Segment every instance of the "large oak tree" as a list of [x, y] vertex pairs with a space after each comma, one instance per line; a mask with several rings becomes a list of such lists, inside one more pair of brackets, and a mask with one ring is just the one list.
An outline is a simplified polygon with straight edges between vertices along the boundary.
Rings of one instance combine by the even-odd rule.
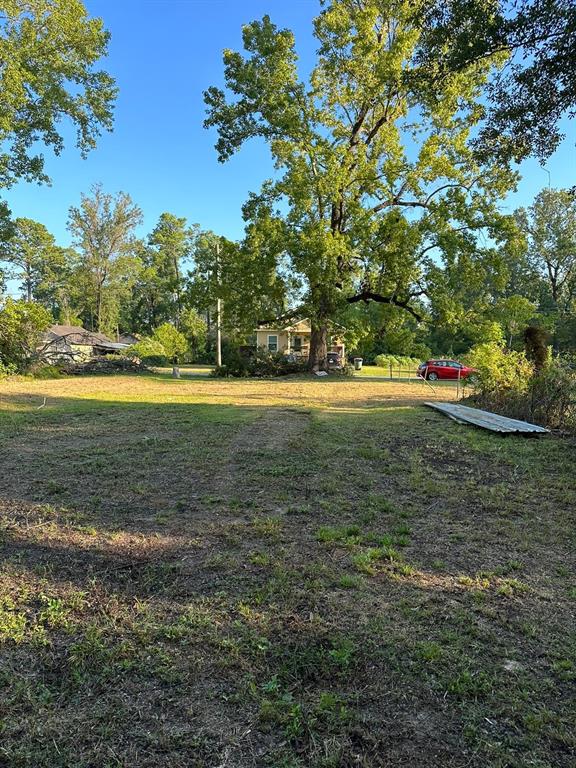
[[[268, 271], [272, 254], [278, 274], [287, 271], [299, 281], [299, 300], [287, 314], [309, 315], [312, 326], [310, 367], [325, 366], [328, 326], [344, 305], [361, 301], [376, 301], [400, 307], [418, 318], [421, 314], [419, 298], [436, 288], [428, 279], [429, 270], [439, 263], [468, 266], [472, 273], [478, 264], [496, 269], [498, 253], [510, 232], [509, 222], [494, 207], [516, 180], [505, 165], [478, 157], [471, 143], [486, 111], [479, 102], [490, 74], [505, 62], [505, 54], [492, 53], [448, 72], [439, 58], [434, 64], [420, 20], [428, 2], [408, 0], [332, 0], [314, 21], [319, 55], [308, 80], [299, 77], [294, 37], [289, 30], [278, 30], [268, 17], [243, 27], [244, 53], [224, 51], [226, 91], [213, 87], [204, 94], [208, 108], [207, 127], [217, 127], [219, 160], [226, 161], [251, 137], [267, 141], [277, 173], [245, 203], [246, 237], [240, 253], [260, 253]], [[259, 258], [246, 262], [246, 269], [257, 274]]]

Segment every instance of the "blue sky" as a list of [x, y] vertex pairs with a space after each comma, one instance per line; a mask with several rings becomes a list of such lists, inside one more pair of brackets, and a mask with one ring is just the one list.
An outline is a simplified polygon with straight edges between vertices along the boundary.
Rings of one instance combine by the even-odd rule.
[[[291, 28], [295, 34], [303, 72], [311, 67], [315, 49], [311, 21], [320, 8], [317, 0], [242, 0], [84, 0], [90, 14], [102, 17], [112, 36], [108, 59], [102, 64], [116, 79], [120, 89], [113, 133], [103, 135], [96, 150], [84, 161], [75, 149], [71, 132], [62, 156], [55, 158], [48, 153], [46, 167], [52, 179], [52, 187], [20, 183], [5, 195], [14, 217], [26, 216], [44, 223], [62, 246], [70, 242], [66, 226], [69, 206], [78, 204], [81, 192], [88, 192], [92, 184], [101, 182], [106, 192], [126, 191], [144, 211], [144, 221], [139, 234], [151, 232], [161, 212], [168, 211], [235, 240], [242, 236], [241, 206], [250, 190], [258, 190], [262, 180], [272, 173], [267, 150], [254, 141], [223, 166], [216, 159], [214, 131], [203, 130], [204, 107], [201, 93], [210, 85], [223, 85], [222, 49], [241, 49], [241, 25], [267, 13], [279, 26]], [[575, 126], [565, 121], [564, 130], [569, 136], [547, 165], [553, 187], [573, 186], [576, 182]], [[527, 161], [521, 168], [523, 179], [517, 192], [504, 203], [507, 210], [530, 203], [535, 194], [548, 183], [548, 173], [535, 161]]]

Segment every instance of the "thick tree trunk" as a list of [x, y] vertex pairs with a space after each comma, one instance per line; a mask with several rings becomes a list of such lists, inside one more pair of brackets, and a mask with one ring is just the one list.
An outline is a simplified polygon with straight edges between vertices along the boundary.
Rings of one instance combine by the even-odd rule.
[[328, 334], [327, 329], [327, 323], [325, 319], [321, 320], [312, 321], [310, 345], [308, 364], [308, 368], [312, 371], [327, 370], [327, 338]]

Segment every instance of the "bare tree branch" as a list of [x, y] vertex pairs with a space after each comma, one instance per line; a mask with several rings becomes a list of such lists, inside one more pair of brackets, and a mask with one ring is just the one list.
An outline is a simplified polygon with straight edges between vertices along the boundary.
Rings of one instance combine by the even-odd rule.
[[299, 316], [301, 317], [305, 310], [304, 306], [300, 306], [296, 308], [279, 315], [258, 320], [257, 323], [258, 326], [268, 326], [277, 323], [281, 323]]
[[[405, 310], [415, 318], [419, 323], [423, 318], [421, 314], [420, 314], [409, 305], [408, 300], [399, 299], [396, 295], [386, 296], [369, 291], [362, 291], [362, 292], [354, 296], [347, 298], [347, 302], [351, 304], [363, 301], [366, 303], [373, 301], [380, 303], [388, 304], [396, 306]], [[414, 294], [418, 296], [422, 294]]]

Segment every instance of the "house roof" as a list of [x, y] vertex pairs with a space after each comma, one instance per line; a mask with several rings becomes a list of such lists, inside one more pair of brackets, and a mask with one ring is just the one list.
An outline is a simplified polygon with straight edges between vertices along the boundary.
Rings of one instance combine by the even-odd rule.
[[[282, 331], [306, 333], [311, 333], [311, 326], [309, 318], [301, 318], [288, 325], [279, 324], [277, 325], [263, 325], [256, 329], [258, 331]], [[342, 330], [346, 330], [345, 327], [333, 321], [329, 321], [329, 326], [338, 328]]]
[[47, 335], [49, 340], [55, 340], [60, 338], [69, 344], [91, 346], [103, 346], [113, 348], [122, 348], [127, 345], [117, 345], [102, 333], [90, 331], [78, 326], [54, 324], [48, 328]]
[[296, 320], [288, 325], [280, 323], [274, 325], [262, 325], [256, 330], [265, 331], [269, 330], [276, 331], [290, 331], [311, 332], [310, 321], [306, 318]]
[[108, 342], [104, 343], [100, 343], [93, 345], [108, 349], [120, 351], [125, 350], [132, 345], [126, 343], [120, 342]]
[[122, 344], [132, 345], [140, 341], [139, 337], [133, 334], [129, 333], [120, 334], [118, 341]]

